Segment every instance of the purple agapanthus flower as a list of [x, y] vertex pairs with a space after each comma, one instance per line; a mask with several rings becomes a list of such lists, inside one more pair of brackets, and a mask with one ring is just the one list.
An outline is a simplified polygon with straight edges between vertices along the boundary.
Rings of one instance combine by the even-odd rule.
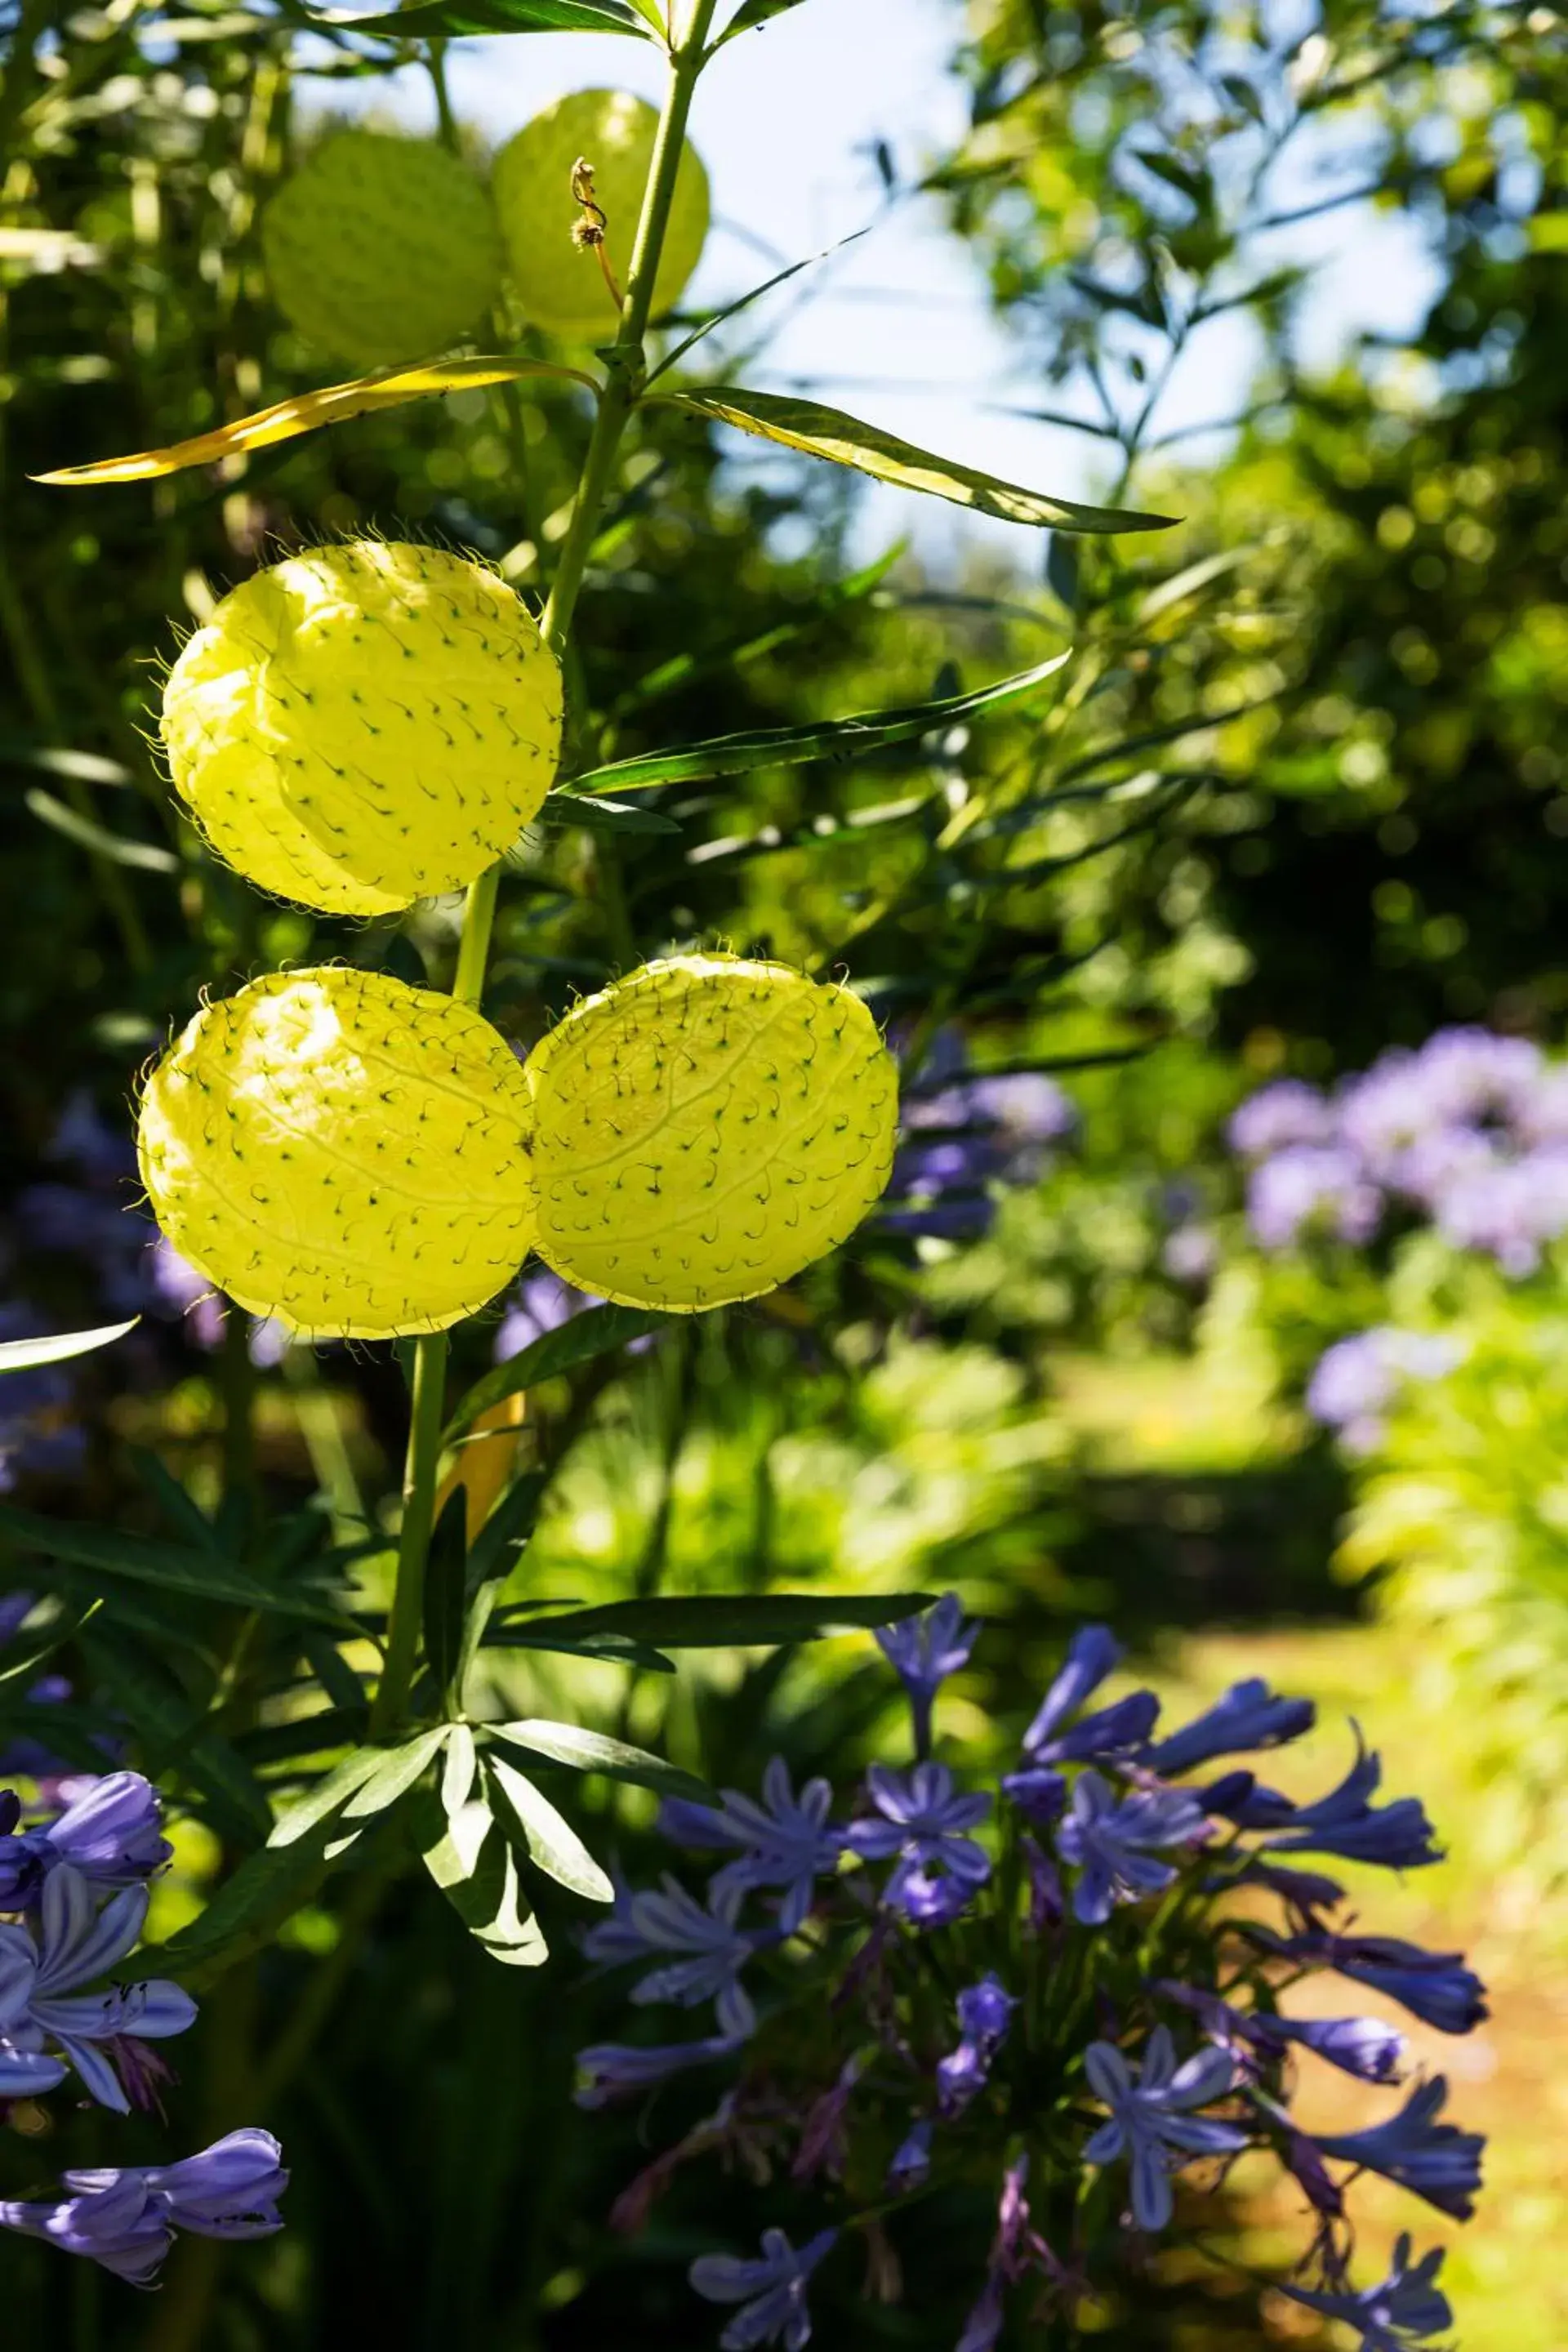
[[1384, 1414], [1406, 1380], [1436, 1381], [1456, 1368], [1465, 1353], [1461, 1343], [1444, 1335], [1402, 1330], [1393, 1326], [1378, 1326], [1331, 1345], [1318, 1361], [1306, 1390], [1306, 1409], [1321, 1424], [1336, 1430], [1348, 1451], [1358, 1454], [1373, 1451], [1383, 1441]]
[[578, 2083], [574, 2097], [578, 2107], [594, 2110], [632, 2092], [655, 2086], [694, 2067], [731, 2059], [743, 2047], [743, 2040], [724, 2034], [679, 2043], [637, 2045], [609, 2043], [588, 2046], [577, 2053]]
[[121, 2113], [129, 2111], [129, 2100], [106, 2046], [128, 2036], [139, 2041], [171, 2037], [185, 2031], [195, 2019], [195, 2004], [177, 1984], [157, 1979], [92, 1994], [79, 1990], [101, 1978], [136, 1945], [150, 1900], [145, 1886], [126, 1887], [99, 1911], [86, 1879], [63, 1862], [47, 1874], [35, 1933], [31, 1926], [0, 1925], [0, 2052], [37, 2056], [50, 2043], [73, 2067], [95, 2100]]
[[733, 2043], [745, 2039], [755, 2030], [755, 2013], [738, 1975], [769, 1935], [736, 1924], [745, 1891], [741, 1885], [711, 1884], [705, 1906], [668, 1874], [659, 1889], [630, 1894], [621, 1891], [608, 1918], [586, 1932], [582, 1942], [590, 1958], [613, 1965], [635, 1958], [659, 1958], [663, 1961], [632, 1989], [631, 1999], [638, 2005], [667, 2000], [689, 2009], [712, 1998], [721, 2032]]
[[934, 2127], [932, 2119], [926, 2117], [915, 2121], [889, 2164], [885, 2184], [889, 2194], [906, 2195], [923, 2186], [930, 2174]]
[[1089, 1768], [1079, 1776], [1067, 1813], [1055, 1833], [1060, 1857], [1080, 1872], [1071, 1897], [1074, 1915], [1084, 1925], [1103, 1925], [1115, 1905], [1164, 1890], [1176, 1876], [1173, 1865], [1153, 1858], [1158, 1851], [1199, 1841], [1206, 1833], [1207, 1819], [1200, 1801], [1185, 1790], [1156, 1789], [1120, 1798], [1100, 1773]]
[[1286, 2284], [1279, 2289], [1285, 2295], [1322, 2316], [1340, 2322], [1360, 2333], [1358, 2352], [1405, 2352], [1453, 2326], [1451, 2307], [1436, 2283], [1446, 2252], [1434, 2247], [1412, 2268], [1412, 2240], [1404, 2233], [1395, 2243], [1390, 2273], [1375, 2285], [1359, 2291], [1349, 2288], [1313, 2290]]
[[866, 1784], [879, 1818], [852, 1822], [846, 1834], [847, 1844], [865, 1860], [897, 1860], [883, 1893], [883, 1902], [920, 1925], [934, 1925], [955, 1916], [991, 1873], [991, 1862], [984, 1848], [966, 1833], [988, 1817], [992, 1800], [984, 1792], [957, 1792], [951, 1771], [929, 1761], [903, 1773], [873, 1765]]
[[1247, 1930], [1252, 1939], [1280, 1957], [1312, 1967], [1329, 1968], [1399, 2002], [1406, 2011], [1439, 2031], [1455, 2035], [1468, 2033], [1488, 2016], [1484, 1986], [1459, 1954], [1433, 1952], [1398, 1938], [1338, 1934], [1318, 1927], [1283, 1937], [1258, 1925]]
[[1292, 1246], [1308, 1226], [1320, 1226], [1338, 1239], [1359, 1244], [1369, 1241], [1376, 1231], [1383, 1213], [1383, 1195], [1353, 1152], [1333, 1144], [1289, 1146], [1252, 1169], [1247, 1190], [1247, 1218], [1254, 1234], [1264, 1249], [1279, 1250]]
[[1210, 2046], [1177, 2064], [1173, 2040], [1163, 2024], [1150, 2033], [1140, 2074], [1134, 2077], [1121, 2051], [1104, 2040], [1090, 2043], [1084, 2059], [1091, 2091], [1110, 2109], [1110, 2116], [1084, 2146], [1084, 2160], [1101, 2166], [1125, 2156], [1130, 2164], [1133, 2215], [1139, 2228], [1152, 2231], [1162, 2230], [1171, 2219], [1173, 2200], [1169, 2174], [1189, 2156], [1234, 2154], [1247, 2144], [1247, 2134], [1233, 2125], [1191, 2113], [1225, 2095], [1232, 2086], [1233, 2066], [1226, 2052]]
[[38, 1901], [47, 1874], [63, 1861], [95, 1886], [114, 1889], [147, 1881], [168, 1862], [174, 1850], [163, 1835], [159, 1796], [142, 1775], [127, 1769], [99, 1778], [51, 1822], [0, 1838], [0, 1912], [30, 1909]]
[[1233, 1685], [1220, 1700], [1194, 1720], [1146, 1750], [1139, 1760], [1149, 1769], [1167, 1776], [1184, 1772], [1217, 1756], [1248, 1752], [1288, 1743], [1310, 1731], [1317, 1717], [1312, 1701], [1278, 1696], [1261, 1678], [1249, 1678]]
[[740, 1848], [739, 1856], [717, 1872], [712, 1885], [719, 1892], [782, 1888], [778, 1924], [783, 1934], [795, 1934], [812, 1907], [817, 1879], [835, 1872], [845, 1843], [844, 1833], [827, 1822], [833, 1796], [826, 1780], [812, 1779], [795, 1796], [786, 1762], [775, 1756], [764, 1770], [761, 1802], [735, 1790], [723, 1790], [718, 1808], [682, 1799], [666, 1800], [659, 1823], [666, 1835], [685, 1847], [710, 1850]]
[[688, 2273], [693, 2289], [708, 2301], [742, 2305], [719, 2338], [722, 2352], [755, 2352], [755, 2347], [778, 2344], [787, 2352], [802, 2352], [813, 2334], [806, 2296], [813, 2273], [836, 2242], [839, 2232], [831, 2229], [819, 2232], [797, 2252], [783, 2231], [773, 2228], [763, 2232], [762, 2257], [749, 2260], [721, 2255], [700, 2256]]
[[1368, 1802], [1381, 1783], [1382, 1763], [1375, 1754], [1363, 1748], [1340, 1786], [1312, 1804], [1289, 1809], [1287, 1827], [1268, 1840], [1270, 1853], [1321, 1853], [1397, 1869], [1425, 1866], [1443, 1858], [1420, 1800], [1408, 1797], [1379, 1808]]
[[169, 2166], [80, 2170], [65, 2173], [64, 2187], [72, 2193], [58, 2200], [0, 2203], [0, 2225], [44, 2239], [63, 2251], [94, 2259], [130, 2283], [145, 2285], [154, 2274], [178, 2230], [219, 2240], [251, 2239], [274, 2234], [283, 2224], [276, 2207], [289, 2182], [278, 2142], [266, 2131], [248, 2128], [234, 2131], [202, 2153]]
[[938, 2105], [942, 2116], [951, 2118], [962, 2113], [986, 2082], [993, 2059], [1005, 2040], [1017, 2002], [992, 1970], [984, 1979], [959, 1993], [956, 2005], [961, 2039], [957, 2048], [939, 2063], [937, 2069]]
[[1331, 1105], [1320, 1090], [1300, 1080], [1282, 1079], [1265, 1087], [1241, 1105], [1232, 1117], [1226, 1133], [1231, 1146], [1243, 1159], [1263, 1159], [1293, 1145], [1319, 1145], [1332, 1140], [1336, 1120]]
[[1469, 2219], [1480, 2184], [1480, 2160], [1485, 2143], [1482, 2136], [1437, 2120], [1447, 2094], [1446, 2079], [1438, 2075], [1413, 2089], [1402, 2110], [1380, 2125], [1345, 2135], [1312, 2134], [1320, 2155], [1378, 2172], [1458, 2220]]
[[1059, 2268], [1042, 2237], [1034, 2227], [1026, 2193], [1030, 2159], [1026, 2152], [1007, 2166], [998, 2203], [997, 2227], [989, 2257], [984, 2287], [967, 2319], [955, 2352], [994, 2352], [1005, 2320], [1005, 2289], [1036, 2269], [1059, 2277]]
[[1263, 2011], [1242, 2011], [1216, 1994], [1165, 1980], [1156, 1989], [1198, 2016], [1208, 2037], [1242, 2066], [1256, 2053], [1276, 2058], [1293, 2046], [1309, 2049], [1342, 2071], [1360, 2080], [1383, 2084], [1397, 2079], [1408, 2053], [1405, 2039], [1397, 2030], [1376, 2019], [1298, 2019]]
[[1105, 1625], [1092, 1624], [1079, 1628], [1071, 1638], [1064, 1664], [1050, 1685], [1024, 1738], [1025, 1754], [1032, 1759], [1039, 1756], [1103, 1681], [1122, 1655], [1121, 1646]]
[[921, 1616], [876, 1630], [875, 1638], [903, 1683], [910, 1703], [917, 1758], [923, 1761], [931, 1753], [932, 1712], [935, 1698], [942, 1682], [966, 1665], [980, 1629], [977, 1622], [964, 1622], [960, 1596], [951, 1591]]

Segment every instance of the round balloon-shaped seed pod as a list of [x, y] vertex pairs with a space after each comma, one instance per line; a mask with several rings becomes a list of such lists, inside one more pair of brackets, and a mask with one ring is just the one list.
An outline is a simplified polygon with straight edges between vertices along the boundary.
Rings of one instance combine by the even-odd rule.
[[503, 1038], [478, 1012], [449, 998], [372, 971], [327, 967], [267, 976], [200, 1011], [150, 1075], [141, 1100], [138, 1141], [142, 1176], [160, 1226], [172, 1246], [237, 1304], [308, 1336], [381, 1338], [442, 1328], [487, 1305], [512, 1276], [533, 1240], [532, 1191], [528, 1168], [529, 1089], [521, 1066]]
[[[581, 215], [572, 195], [573, 169], [580, 159], [594, 169], [595, 200], [606, 221], [605, 251], [624, 291], [657, 138], [658, 114], [647, 101], [623, 91], [597, 89], [565, 96], [526, 124], [502, 149], [495, 163], [492, 185], [512, 284], [528, 320], [569, 341], [603, 341], [616, 331], [616, 311], [595, 252], [574, 242], [573, 230]], [[710, 194], [706, 169], [688, 142], [682, 151], [654, 290], [654, 314], [675, 307], [701, 255], [710, 223]]]
[[356, 541], [300, 552], [260, 572], [231, 592], [184, 646], [163, 687], [161, 730], [174, 783], [215, 852], [260, 888], [327, 912], [367, 917], [404, 908], [417, 898], [465, 887], [510, 846], [542, 803], [558, 765], [563, 703], [560, 667], [516, 593], [479, 562], [419, 544]]
[[383, 132], [348, 128], [328, 135], [274, 195], [261, 216], [264, 260], [275, 299], [295, 328], [325, 351], [363, 370], [426, 358], [442, 352], [479, 321], [500, 292], [503, 256], [493, 208], [485, 185], [462, 161], [434, 142]]
[[897, 1127], [897, 1073], [868, 1011], [845, 986], [819, 982], [780, 964], [711, 955], [682, 955], [649, 964], [579, 1005], [532, 1050], [526, 1066], [533, 1109], [531, 1152], [538, 1211], [537, 1250], [553, 1270], [576, 1286], [620, 1304], [692, 1312], [769, 1291], [845, 1241], [883, 1191], [890, 1172]]

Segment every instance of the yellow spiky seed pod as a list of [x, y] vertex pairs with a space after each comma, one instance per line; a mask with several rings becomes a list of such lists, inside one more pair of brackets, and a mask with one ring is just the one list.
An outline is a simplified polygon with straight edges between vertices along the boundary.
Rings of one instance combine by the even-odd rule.
[[522, 1069], [502, 1037], [471, 1007], [379, 973], [331, 967], [268, 975], [199, 1012], [150, 1076], [141, 1101], [138, 1142], [142, 1176], [160, 1226], [174, 1248], [240, 1306], [311, 1337], [383, 1338], [444, 1328], [485, 1306], [511, 1277], [531, 1244], [533, 1223], [527, 1152], [530, 1096]]
[[260, 236], [273, 297], [295, 328], [325, 351], [363, 370], [433, 356], [468, 332], [491, 306], [500, 290], [503, 257], [492, 205], [483, 184], [458, 158], [431, 142], [353, 128], [329, 135], [274, 195], [263, 214]]
[[557, 768], [563, 709], [560, 667], [519, 598], [479, 562], [419, 545], [366, 541], [321, 548], [289, 558], [234, 589], [185, 646], [164, 686], [161, 726], [174, 782], [215, 852], [261, 888], [328, 912], [369, 917], [468, 883], [510, 846], [541, 805]]
[[[658, 115], [647, 102], [624, 91], [598, 89], [567, 95], [527, 123], [502, 149], [494, 166], [493, 191], [514, 288], [529, 320], [570, 341], [604, 341], [615, 330], [615, 312], [595, 257], [573, 243], [572, 170], [580, 158], [594, 169], [596, 202], [607, 218], [606, 254], [624, 291], [657, 137]], [[707, 172], [689, 142], [683, 146], [655, 289], [654, 313], [675, 307], [701, 255], [710, 224], [710, 196]]]
[[540, 1255], [566, 1280], [618, 1303], [686, 1312], [750, 1297], [774, 1287], [843, 1242], [882, 1192], [890, 1172], [897, 1125], [897, 1074], [867, 1007], [843, 986], [816, 982], [790, 967], [718, 955], [684, 955], [651, 963], [577, 1006], [528, 1056]]

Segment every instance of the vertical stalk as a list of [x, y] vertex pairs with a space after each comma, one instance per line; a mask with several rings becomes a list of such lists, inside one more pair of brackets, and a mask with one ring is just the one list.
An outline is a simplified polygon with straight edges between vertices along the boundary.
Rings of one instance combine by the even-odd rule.
[[410, 1426], [404, 1486], [404, 1507], [385, 1664], [371, 1713], [371, 1738], [384, 1738], [401, 1721], [414, 1677], [423, 1611], [425, 1579], [434, 1517], [434, 1501], [440, 1447], [448, 1339], [445, 1332], [422, 1337], [415, 1341]]
[[[542, 623], [542, 635], [557, 655], [563, 655], [619, 446], [647, 375], [644, 345], [695, 86], [706, 59], [706, 44], [718, 0], [693, 0], [689, 24], [670, 49], [670, 72], [626, 288], [620, 327], [607, 355], [607, 379], [601, 394], [573, 511]], [[386, 1660], [372, 1715], [372, 1738], [386, 1738], [403, 1717], [416, 1667], [434, 1507], [448, 1340], [443, 1333], [416, 1342], [412, 1415], [404, 1483], [404, 1514]], [[501, 867], [499, 863], [469, 887], [452, 992], [457, 1001], [476, 1006], [480, 1003], [493, 929]], [[433, 55], [432, 74], [439, 99], [441, 84]]]

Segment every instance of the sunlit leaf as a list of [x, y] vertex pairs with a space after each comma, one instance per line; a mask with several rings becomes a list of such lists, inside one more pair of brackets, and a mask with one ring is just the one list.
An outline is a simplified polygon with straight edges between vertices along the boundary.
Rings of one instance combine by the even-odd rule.
[[661, 1312], [606, 1305], [586, 1309], [500, 1365], [473, 1386], [461, 1400], [444, 1433], [447, 1444], [471, 1426], [479, 1415], [505, 1399], [663, 1327], [670, 1318]]
[[[816, 253], [785, 267], [708, 317], [662, 360], [647, 379], [649, 385], [674, 368], [688, 352], [717, 329], [805, 269], [824, 260], [870, 232], [863, 228]], [[725, 38], [742, 27], [738, 20]], [[780, 0], [780, 5], [795, 5], [796, 0]]]
[[41, 1664], [79, 1633], [103, 1604], [95, 1601], [73, 1613], [65, 1613], [28, 1638], [25, 1632], [13, 1637], [0, 1653], [0, 1685], [31, 1682]]
[[395, 1748], [379, 1753], [374, 1769], [349, 1798], [343, 1808], [345, 1819], [366, 1819], [387, 1810], [417, 1781], [447, 1738], [447, 1727], [444, 1725], [421, 1733]]
[[676, 1674], [675, 1663], [655, 1649], [613, 1630], [555, 1636], [552, 1630], [552, 1620], [523, 1621], [510, 1618], [491, 1623], [484, 1635], [484, 1647], [534, 1649], [545, 1654], [584, 1657], [624, 1666], [628, 1670]]
[[565, 794], [647, 789], [668, 782], [735, 773], [774, 764], [788, 764], [817, 760], [845, 761], [1003, 709], [1028, 698], [1064, 666], [1071, 655], [1066, 651], [1027, 671], [972, 692], [910, 706], [795, 727], [750, 730], [692, 745], [643, 754], [589, 772], [559, 789]]
[[581, 826], [587, 830], [614, 836], [664, 835], [679, 835], [680, 827], [673, 818], [636, 805], [600, 799], [557, 787], [547, 794], [540, 813], [542, 817]]
[[100, 485], [160, 478], [191, 467], [244, 455], [347, 419], [459, 389], [484, 387], [537, 375], [568, 379], [595, 390], [593, 379], [573, 368], [540, 361], [481, 355], [383, 371], [282, 401], [245, 418], [162, 448], [52, 471], [32, 478], [40, 483], [69, 486]]
[[801, 4], [801, 0], [746, 0], [716, 46], [721, 47], [723, 43], [747, 31], [758, 28], [775, 17]]
[[314, 1788], [279, 1815], [268, 1843], [277, 1850], [294, 1844], [336, 1812], [385, 1759], [386, 1750], [366, 1747], [356, 1750], [316, 1783]]
[[498, 1757], [486, 1755], [486, 1771], [503, 1793], [521, 1828], [530, 1857], [535, 1864], [562, 1885], [589, 1900], [613, 1904], [616, 1891], [609, 1878], [561, 1813], [524, 1775]]
[[1008, 521], [1058, 530], [1105, 533], [1168, 528], [1177, 518], [1086, 506], [1019, 487], [963, 464], [938, 457], [845, 414], [805, 399], [733, 387], [721, 387], [696, 392], [655, 394], [655, 398], [805, 454], [855, 469], [896, 487], [926, 493]]
[[532, 1719], [486, 1726], [486, 1737], [519, 1747], [577, 1771], [599, 1773], [668, 1794], [684, 1796], [701, 1801], [712, 1793], [699, 1778], [634, 1745], [573, 1725]]
[[312, 22], [336, 32], [361, 32], [404, 39], [512, 34], [543, 31], [594, 31], [650, 37], [650, 28], [626, 0], [428, 0], [428, 4], [384, 14], [360, 15], [351, 11], [308, 12]]
[[134, 1318], [120, 1324], [65, 1334], [0, 1342], [0, 1374], [28, 1370], [62, 1361], [101, 1349], [128, 1335], [140, 1318]]

